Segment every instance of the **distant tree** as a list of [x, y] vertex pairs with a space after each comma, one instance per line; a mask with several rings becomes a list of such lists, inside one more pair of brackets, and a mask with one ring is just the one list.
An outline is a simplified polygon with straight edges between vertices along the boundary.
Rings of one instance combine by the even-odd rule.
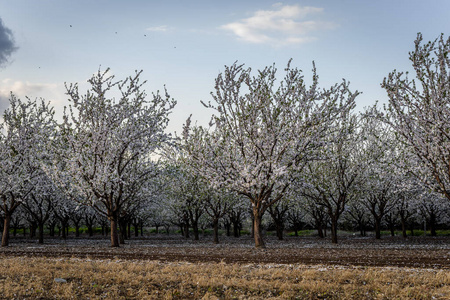
[[364, 126], [365, 138], [365, 147], [370, 151], [366, 151], [366, 158], [370, 163], [364, 169], [365, 179], [361, 186], [363, 203], [371, 214], [375, 228], [375, 235], [377, 239], [381, 239], [381, 225], [384, 218], [394, 207], [397, 196], [396, 194], [400, 186], [405, 179], [405, 174], [398, 169], [397, 160], [399, 160], [399, 146], [394, 134], [389, 126], [379, 120], [376, 116], [380, 115], [376, 105], [365, 110]]
[[38, 226], [38, 241], [40, 244], [44, 243], [44, 226], [47, 221], [51, 216], [53, 209], [53, 204], [52, 202], [56, 195], [57, 191], [55, 186], [48, 176], [42, 171], [32, 180], [34, 187], [32, 191], [28, 194], [25, 202], [23, 202], [23, 206], [30, 217]]
[[327, 138], [328, 143], [324, 146], [321, 160], [308, 161], [307, 171], [305, 171], [306, 181], [304, 188], [300, 190], [303, 196], [309, 198], [315, 202], [328, 214], [331, 225], [331, 237], [333, 243], [337, 243], [338, 239], [337, 234], [338, 223], [341, 216], [345, 210], [348, 203], [356, 198], [359, 194], [359, 185], [364, 179], [364, 171], [370, 163], [365, 156], [367, 149], [363, 143], [364, 133], [359, 130], [359, 120], [358, 116], [351, 114], [343, 115], [339, 119], [335, 120], [334, 126], [332, 126]]
[[[169, 140], [170, 136], [164, 131], [168, 123], [168, 115], [175, 104], [166, 92], [165, 97], [154, 93], [151, 100], [147, 100], [147, 94], [141, 89], [144, 83], [140, 83], [141, 72], [136, 72], [135, 76], [115, 82], [113, 76], [108, 76], [109, 68], [104, 72], [100, 71], [87, 81], [92, 85], [85, 95], [80, 95], [77, 84], [69, 84], [66, 88], [72, 104], [66, 112], [60, 130], [60, 143], [55, 148], [56, 157], [52, 172], [54, 180], [71, 195], [75, 189], [80, 194], [90, 194], [85, 197], [78, 197], [73, 199], [92, 206], [100, 213], [105, 214], [111, 223], [111, 246], [119, 247], [117, 225], [123, 209], [138, 198], [145, 184], [157, 169], [152, 157], [161, 145]], [[114, 93], [120, 97], [117, 101], [113, 98], [107, 98], [107, 94]]]
[[189, 161], [193, 170], [208, 179], [214, 187], [221, 187], [247, 197], [252, 206], [255, 247], [265, 247], [260, 228], [262, 218], [267, 209], [282, 199], [297, 173], [302, 171], [306, 162], [314, 158], [317, 154], [316, 150], [323, 145], [324, 137], [329, 131], [329, 127], [337, 117], [354, 106], [354, 100], [358, 93], [350, 93], [347, 82], [335, 85], [327, 90], [320, 90], [318, 86], [318, 78], [314, 67], [312, 85], [307, 87], [300, 70], [291, 68], [289, 62], [284, 80], [276, 81], [276, 67], [268, 67], [259, 71], [257, 76], [251, 76], [251, 69], [244, 69], [242, 65], [233, 64], [217, 77], [213, 97], [215, 104], [210, 103], [205, 106], [215, 111], [208, 129], [198, 126], [190, 127], [190, 118], [186, 124], [183, 136], [183, 148], [190, 156]]
[[419, 213], [426, 223], [427, 227], [430, 231], [431, 236], [437, 236], [437, 225], [443, 222], [446, 213], [450, 208], [449, 202], [441, 194], [431, 193], [427, 190], [423, 190], [417, 202], [418, 213]]
[[292, 204], [289, 198], [285, 197], [273, 205], [269, 207], [268, 211], [272, 219], [273, 223], [275, 227], [277, 237], [279, 240], [283, 240], [283, 235], [287, 220], [287, 214], [288, 212], [291, 208]]
[[344, 213], [344, 219], [354, 225], [360, 232], [360, 236], [366, 236], [366, 229], [369, 222], [369, 213], [365, 204], [362, 199], [357, 199], [357, 200], [350, 202], [346, 209]]
[[213, 242], [217, 244], [219, 243], [219, 222], [235, 204], [239, 201], [239, 197], [234, 193], [229, 191], [219, 190], [215, 191], [211, 189], [206, 195], [205, 204], [205, 210], [207, 214], [210, 218], [212, 222], [213, 226]]

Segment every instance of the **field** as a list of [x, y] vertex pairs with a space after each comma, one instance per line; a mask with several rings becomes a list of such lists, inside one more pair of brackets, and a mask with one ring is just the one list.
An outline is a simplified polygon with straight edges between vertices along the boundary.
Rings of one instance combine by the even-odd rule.
[[28, 240], [13, 239], [10, 247], [0, 249], [0, 294], [5, 299], [45, 299], [49, 298], [80, 299], [266, 299], [444, 299], [450, 299], [450, 237], [415, 237], [406, 239], [386, 237], [378, 241], [372, 238], [344, 237], [337, 246], [315, 237], [287, 237], [285, 241], [279, 241], [267, 236], [267, 249], [255, 249], [249, 237], [233, 238], [222, 238], [221, 244], [216, 245], [206, 238], [199, 241], [186, 240], [178, 236], [155, 235], [151, 237], [130, 240], [119, 249], [109, 247], [109, 240], [100, 238], [86, 238], [62, 240], [57, 239], [47, 240], [43, 246]]

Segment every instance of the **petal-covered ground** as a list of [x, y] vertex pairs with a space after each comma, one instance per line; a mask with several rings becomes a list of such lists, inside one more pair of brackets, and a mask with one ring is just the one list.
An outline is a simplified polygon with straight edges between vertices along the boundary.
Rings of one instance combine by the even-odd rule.
[[151, 260], [166, 262], [182, 261], [189, 262], [261, 263], [282, 264], [296, 264], [358, 266], [405, 267], [435, 269], [450, 269], [450, 237], [412, 237], [405, 239], [398, 237], [384, 237], [380, 240], [376, 240], [372, 237], [363, 238], [355, 237], [342, 237], [338, 244], [332, 244], [329, 239], [321, 239], [314, 237], [286, 237], [284, 241], [279, 241], [273, 237], [266, 237], [266, 249], [255, 249], [251, 238], [247, 236], [236, 238], [221, 237], [221, 244], [212, 244], [210, 237], [202, 237], [200, 241], [195, 241], [175, 235], [155, 235], [150, 237], [138, 238], [132, 238], [119, 248], [110, 248], [108, 239], [100, 237], [93, 238], [47, 239], [43, 245], [38, 244], [34, 241], [22, 239], [13, 239], [9, 247], [0, 248], [0, 256], [55, 257], [92, 258], [98, 259]]

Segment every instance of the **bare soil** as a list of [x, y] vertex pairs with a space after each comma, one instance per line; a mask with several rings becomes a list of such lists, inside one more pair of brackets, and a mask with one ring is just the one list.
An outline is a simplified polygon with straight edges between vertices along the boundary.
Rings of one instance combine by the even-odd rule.
[[266, 249], [255, 249], [252, 238], [245, 236], [238, 238], [221, 237], [221, 244], [213, 244], [210, 237], [202, 237], [200, 241], [185, 239], [177, 235], [154, 235], [149, 237], [137, 238], [132, 238], [119, 248], [113, 248], [109, 246], [109, 239], [102, 237], [89, 238], [47, 239], [43, 245], [32, 240], [17, 238], [12, 239], [9, 247], [0, 248], [0, 257], [64, 257], [102, 259], [139, 260], [148, 260], [166, 262], [218, 262], [242, 264], [252, 263], [261, 264], [283, 264], [328, 265], [384, 267], [401, 267], [435, 269], [450, 269], [450, 237], [412, 237], [405, 239], [398, 237], [383, 237], [380, 241], [373, 238], [347, 237], [341, 238], [338, 244], [332, 244], [329, 239], [322, 239], [315, 237], [287, 237], [282, 242], [273, 237], [266, 237]]

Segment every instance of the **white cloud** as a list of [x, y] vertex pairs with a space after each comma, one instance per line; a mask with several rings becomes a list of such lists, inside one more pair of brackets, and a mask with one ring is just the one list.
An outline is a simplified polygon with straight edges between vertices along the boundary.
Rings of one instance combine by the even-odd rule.
[[0, 81], [0, 115], [9, 105], [10, 93], [13, 92], [13, 94], [25, 102], [25, 97], [28, 97], [33, 100], [37, 98], [42, 98], [50, 102], [54, 106], [58, 116], [62, 113], [63, 107], [65, 103], [64, 89], [63, 85], [51, 83], [33, 83], [21, 81], [15, 81], [11, 79], [4, 79]]
[[160, 26], [150, 27], [146, 29], [147, 31], [158, 32], [165, 32], [169, 30], [169, 27], [166, 25], [162, 25]]
[[221, 26], [221, 28], [230, 31], [240, 39], [247, 42], [254, 43], [264, 43], [273, 44], [278, 46], [282, 45], [306, 43], [316, 39], [309, 34], [315, 31], [332, 29], [336, 27], [335, 23], [311, 19], [313, 17], [323, 12], [323, 8], [313, 7], [302, 7], [298, 5], [282, 5], [282, 3], [276, 3], [273, 10], [260, 10], [255, 12], [251, 17]]

